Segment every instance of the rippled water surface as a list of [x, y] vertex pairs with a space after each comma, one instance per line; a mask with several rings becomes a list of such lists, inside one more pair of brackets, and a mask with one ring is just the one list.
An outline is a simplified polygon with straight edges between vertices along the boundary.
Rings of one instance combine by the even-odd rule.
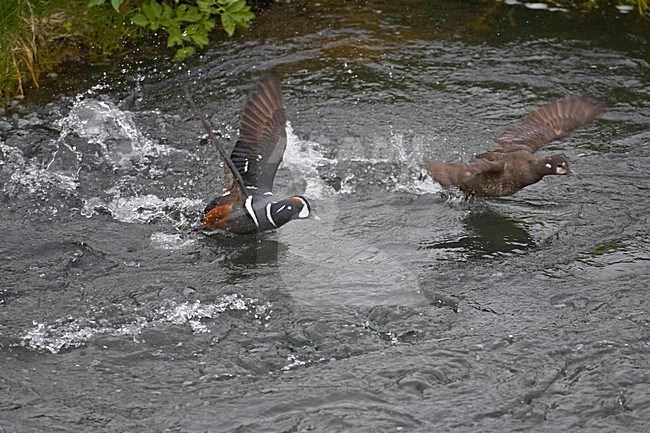
[[[377, 2], [280, 2], [254, 20], [251, 30], [231, 39], [217, 39], [206, 53], [181, 65], [137, 53], [118, 65], [71, 65], [23, 101], [6, 109], [0, 119], [0, 358], [0, 432], [60, 432], [543, 431], [646, 431], [650, 418], [650, 335], [649, 331], [650, 211], [650, 26], [630, 15], [585, 19], [515, 4], [441, 1]], [[207, 202], [221, 189], [222, 167], [181, 95], [187, 84], [229, 147], [235, 143], [241, 108], [255, 81], [270, 69], [282, 77], [290, 142], [276, 181], [276, 195], [305, 194], [321, 220], [294, 221], [275, 233], [244, 237], [189, 232]], [[506, 199], [478, 200], [463, 208], [457, 191], [444, 191], [421, 170], [422, 159], [461, 160], [487, 147], [501, 130], [549, 99], [584, 93], [608, 106], [603, 117], [544, 150], [565, 153], [578, 176], [549, 178]]]

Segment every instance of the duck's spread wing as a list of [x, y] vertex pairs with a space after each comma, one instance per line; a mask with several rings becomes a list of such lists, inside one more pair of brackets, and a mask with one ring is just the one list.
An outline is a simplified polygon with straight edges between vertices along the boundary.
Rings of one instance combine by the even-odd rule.
[[[244, 181], [247, 188], [257, 189], [259, 193], [271, 191], [276, 172], [284, 154], [287, 139], [285, 126], [286, 120], [279, 80], [275, 75], [271, 74], [265, 77], [251, 94], [242, 114], [240, 129], [240, 136], [231, 154], [231, 159]], [[232, 178], [226, 169], [226, 191], [232, 183]]]
[[503, 169], [503, 161], [496, 159], [492, 160], [484, 158], [474, 159], [468, 163], [447, 163], [433, 160], [429, 160], [424, 162], [425, 167], [433, 178], [443, 187], [455, 186], [459, 186], [469, 182], [479, 176], [490, 174], [499, 174]]
[[572, 131], [589, 123], [604, 111], [603, 106], [582, 96], [574, 96], [567, 99], [552, 101], [532, 112], [518, 123], [506, 129], [495, 141], [502, 147], [491, 149], [491, 151], [500, 152], [523, 149], [534, 153], [548, 143]]
[[196, 116], [201, 122], [203, 127], [210, 139], [214, 144], [217, 151], [224, 163], [225, 173], [225, 185], [223, 197], [227, 200], [236, 201], [240, 199], [243, 200], [248, 194], [241, 176], [228, 155], [219, 139], [215, 135], [210, 124], [205, 117], [199, 110], [195, 103], [190, 90], [186, 87], [184, 87], [185, 94], [188, 101]]

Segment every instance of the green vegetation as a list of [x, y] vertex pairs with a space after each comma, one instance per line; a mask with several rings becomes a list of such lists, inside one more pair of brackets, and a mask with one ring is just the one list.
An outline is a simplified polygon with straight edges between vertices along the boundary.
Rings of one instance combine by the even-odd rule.
[[89, 6], [100, 6], [110, 2], [115, 11], [130, 20], [132, 24], [155, 31], [162, 29], [168, 36], [168, 47], [179, 47], [175, 55], [175, 60], [181, 60], [195, 53], [195, 46], [202, 47], [207, 46], [209, 39], [209, 32], [216, 26], [215, 17], [220, 17], [220, 21], [223, 28], [229, 35], [233, 34], [237, 26], [246, 28], [254, 16], [245, 0], [153, 0], [143, 1], [129, 8], [127, 0], [89, 0]]
[[238, 27], [247, 27], [248, 23], [254, 16], [245, 0], [17, 0], [0, 0], [0, 102], [23, 93], [26, 82], [38, 86], [39, 76], [66, 60], [82, 58], [99, 59], [122, 49], [125, 41], [150, 31], [161, 32], [167, 35], [167, 46], [176, 48], [175, 59], [180, 60], [194, 53], [196, 48], [207, 46], [209, 34], [217, 25], [216, 18], [228, 35], [232, 35]]

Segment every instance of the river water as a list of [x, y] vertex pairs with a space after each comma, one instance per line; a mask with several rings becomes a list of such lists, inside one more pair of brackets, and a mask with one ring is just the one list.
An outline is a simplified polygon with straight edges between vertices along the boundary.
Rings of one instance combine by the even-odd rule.
[[[0, 228], [0, 432], [219, 432], [646, 431], [650, 422], [650, 348], [648, 275], [650, 270], [650, 24], [627, 13], [578, 19], [565, 12], [533, 9], [518, 4], [442, 1], [332, 1], [279, 2], [233, 39], [219, 38], [201, 55], [179, 66], [143, 47], [118, 64], [72, 64], [42, 82], [42, 88], [5, 110], [0, 121]], [[276, 195], [304, 194], [321, 220], [294, 221], [277, 232], [245, 237], [189, 232], [207, 202], [221, 189], [222, 166], [183, 98], [182, 85], [187, 85], [229, 147], [235, 143], [241, 108], [255, 81], [270, 69], [282, 77], [290, 142], [276, 181]], [[552, 177], [507, 198], [476, 201], [463, 208], [458, 191], [443, 191], [422, 170], [422, 159], [460, 160], [491, 145], [498, 132], [547, 100], [586, 93], [608, 106], [603, 117], [542, 151], [565, 153], [578, 176]]]

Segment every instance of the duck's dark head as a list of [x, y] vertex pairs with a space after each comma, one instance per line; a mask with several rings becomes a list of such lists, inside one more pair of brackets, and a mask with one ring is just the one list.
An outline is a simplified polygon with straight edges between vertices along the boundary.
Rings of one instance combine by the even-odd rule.
[[305, 219], [310, 217], [311, 213], [311, 208], [307, 199], [301, 196], [293, 196], [289, 198], [281, 200], [277, 202], [273, 202], [267, 209], [268, 214], [267, 217], [277, 227], [279, 227], [294, 219]]
[[300, 210], [297, 215], [297, 218], [301, 219], [305, 219], [311, 217], [311, 205], [305, 197], [301, 196], [293, 196], [288, 199], [296, 203], [297, 203]]
[[562, 155], [557, 154], [546, 157], [543, 161], [544, 165], [544, 175], [564, 175], [572, 173], [570, 167], [568, 160]]

